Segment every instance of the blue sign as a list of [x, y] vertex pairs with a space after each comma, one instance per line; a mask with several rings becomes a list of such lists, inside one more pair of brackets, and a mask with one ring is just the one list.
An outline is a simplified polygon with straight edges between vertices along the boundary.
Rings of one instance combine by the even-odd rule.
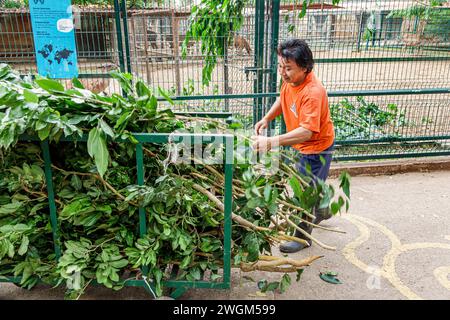
[[30, 11], [34, 41], [38, 74], [52, 78], [72, 78], [78, 76], [77, 59], [77, 55], [74, 32], [74, 27], [71, 0], [29, 0]]

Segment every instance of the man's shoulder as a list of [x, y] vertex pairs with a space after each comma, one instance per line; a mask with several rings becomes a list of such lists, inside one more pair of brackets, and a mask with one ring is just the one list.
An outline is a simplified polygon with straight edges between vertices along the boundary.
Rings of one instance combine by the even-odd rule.
[[314, 96], [327, 95], [327, 92], [325, 88], [320, 81], [312, 81], [305, 86], [304, 91], [304, 95], [307, 96]]

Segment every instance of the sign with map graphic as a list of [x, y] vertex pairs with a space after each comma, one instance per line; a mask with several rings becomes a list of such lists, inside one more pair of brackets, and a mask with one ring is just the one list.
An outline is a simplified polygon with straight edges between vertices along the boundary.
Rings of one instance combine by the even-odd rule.
[[71, 0], [29, 0], [30, 13], [34, 38], [35, 52], [38, 71], [40, 75], [52, 78], [72, 78], [78, 76], [77, 60], [77, 56], [74, 31], [74, 27]]

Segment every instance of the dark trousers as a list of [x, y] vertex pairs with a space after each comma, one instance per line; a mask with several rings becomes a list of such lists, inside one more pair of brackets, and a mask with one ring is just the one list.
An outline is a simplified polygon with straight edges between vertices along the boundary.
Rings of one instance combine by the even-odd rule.
[[[325, 150], [318, 154], [299, 154], [300, 158], [296, 164], [296, 169], [303, 175], [307, 176], [311, 178], [311, 185], [315, 184], [319, 178], [322, 182], [325, 182], [328, 176], [332, 158], [332, 153], [334, 150], [334, 142], [329, 148]], [[312, 230], [312, 226], [302, 221], [299, 225], [300, 228], [311, 234]], [[300, 238], [305, 238], [300, 232], [296, 230], [295, 235]], [[304, 219], [312, 223], [312, 219], [305, 215]], [[318, 207], [318, 204], [315, 206]]]
[[334, 150], [334, 142], [329, 148], [325, 150], [318, 154], [300, 154], [299, 157], [300, 157], [296, 164], [296, 167], [299, 172], [304, 175], [312, 178], [312, 182], [316, 182], [318, 178], [324, 182], [325, 182], [328, 176], [331, 162], [332, 158], [332, 153]]

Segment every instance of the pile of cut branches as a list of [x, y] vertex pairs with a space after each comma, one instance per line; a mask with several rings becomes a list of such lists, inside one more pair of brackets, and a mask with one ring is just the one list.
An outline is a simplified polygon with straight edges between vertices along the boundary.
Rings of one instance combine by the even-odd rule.
[[[144, 144], [145, 185], [137, 185], [134, 133], [171, 133], [180, 130], [191, 131], [194, 119], [204, 130], [223, 130], [230, 125], [217, 121], [176, 116], [170, 109], [159, 109], [156, 95], [142, 81], [133, 79], [130, 74], [112, 73], [126, 94], [106, 96], [86, 90], [76, 78], [72, 89], [65, 89], [59, 82], [45, 78], [22, 78], [7, 65], [0, 65], [0, 276], [19, 277], [21, 287], [31, 288], [40, 281], [51, 284], [67, 285], [67, 297], [78, 298], [93, 281], [118, 291], [130, 279], [142, 278], [142, 270], [148, 270], [147, 277], [152, 280], [157, 295], [163, 295], [162, 284], [176, 268], [176, 279], [192, 281], [204, 280], [219, 281], [222, 276], [224, 241], [224, 164], [207, 164], [193, 157], [190, 163], [177, 164], [170, 162], [173, 144]], [[285, 240], [305, 241], [289, 236], [296, 225], [312, 214], [312, 209], [317, 202], [336, 213], [348, 206], [349, 178], [345, 173], [340, 178], [341, 187], [346, 195], [338, 196], [332, 186], [321, 183], [312, 188], [307, 178], [299, 175], [283, 160], [276, 174], [265, 174], [254, 164], [236, 161], [233, 174], [232, 265], [244, 271], [262, 270], [283, 273], [281, 281], [267, 285], [271, 289], [285, 290], [290, 283], [289, 273], [299, 273], [319, 256], [297, 260], [271, 256], [271, 246]], [[55, 256], [43, 157], [39, 143], [25, 139], [26, 135], [50, 142], [55, 199], [58, 216], [58, 244], [62, 249], [62, 256], [58, 261]], [[139, 238], [139, 206], [146, 207], [147, 234]], [[70, 137], [76, 140], [83, 135], [89, 136], [87, 142], [62, 141], [61, 137]], [[251, 148], [248, 140], [244, 138], [244, 147]], [[334, 249], [314, 239], [318, 245]], [[159, 94], [171, 99], [160, 89]], [[287, 157], [283, 150], [278, 155]]]

